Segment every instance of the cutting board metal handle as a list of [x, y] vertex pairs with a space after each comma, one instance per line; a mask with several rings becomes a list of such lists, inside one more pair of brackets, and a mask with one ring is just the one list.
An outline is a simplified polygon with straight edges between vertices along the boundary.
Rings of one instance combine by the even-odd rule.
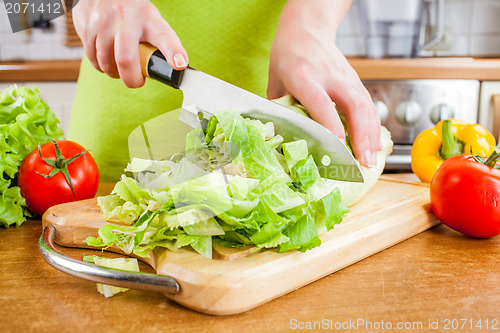
[[53, 244], [56, 233], [56, 228], [52, 225], [46, 225], [39, 240], [39, 249], [44, 259], [52, 266], [68, 274], [91, 281], [125, 288], [159, 292], [165, 294], [174, 295], [180, 293], [180, 287], [177, 281], [171, 277], [161, 275], [145, 273], [139, 273], [103, 267], [77, 260], [66, 256], [56, 250]]

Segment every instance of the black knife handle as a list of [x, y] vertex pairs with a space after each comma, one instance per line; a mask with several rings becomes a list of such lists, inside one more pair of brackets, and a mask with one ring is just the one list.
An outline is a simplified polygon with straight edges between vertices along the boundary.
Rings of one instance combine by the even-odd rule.
[[161, 52], [157, 49], [149, 44], [144, 43], [140, 43], [140, 48], [141, 66], [144, 76], [149, 77], [172, 87], [178, 89], [181, 83], [183, 72], [183, 70], [175, 70], [170, 66]]

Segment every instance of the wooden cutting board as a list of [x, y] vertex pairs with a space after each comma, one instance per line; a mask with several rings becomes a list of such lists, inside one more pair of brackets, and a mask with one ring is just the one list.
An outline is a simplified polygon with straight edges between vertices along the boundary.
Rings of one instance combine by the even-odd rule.
[[[208, 259], [189, 249], [182, 249], [177, 252], [159, 250], [148, 262], [159, 274], [171, 276], [176, 279], [182, 291], [176, 295], [167, 295], [170, 299], [187, 307], [203, 313], [222, 315], [234, 314], [246, 311], [310, 283], [415, 235], [439, 223], [430, 210], [429, 187], [423, 184], [403, 182], [382, 176], [362, 201], [353, 206], [344, 221], [333, 230], [321, 235], [322, 245], [304, 253], [296, 251], [281, 253], [271, 250], [265, 250], [233, 260]], [[106, 223], [101, 217], [95, 198], [52, 207], [43, 217], [43, 226], [54, 225], [58, 231], [55, 242], [62, 246], [75, 247], [87, 247], [84, 241], [88, 236], [97, 236], [97, 229]]]

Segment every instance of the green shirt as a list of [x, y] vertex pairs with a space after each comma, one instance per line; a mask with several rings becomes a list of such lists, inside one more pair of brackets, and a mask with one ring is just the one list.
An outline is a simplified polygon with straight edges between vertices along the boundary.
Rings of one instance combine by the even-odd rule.
[[[163, 1], [152, 1], [158, 8], [166, 20], [177, 33], [188, 53], [190, 65], [195, 68], [265, 97], [266, 93], [270, 50], [281, 11], [286, 1], [282, 0], [225, 1], [221, 0], [204, 1], [198, 0], [175, 0]], [[144, 87], [137, 89], [127, 89], [120, 80], [110, 78], [94, 69], [86, 57], [82, 62], [76, 95], [72, 112], [69, 131], [67, 137], [79, 143], [91, 151], [98, 164], [102, 182], [117, 181], [130, 159], [127, 142], [129, 134], [142, 123], [166, 112], [179, 108], [182, 103], [182, 92], [152, 80], [147, 79]]]

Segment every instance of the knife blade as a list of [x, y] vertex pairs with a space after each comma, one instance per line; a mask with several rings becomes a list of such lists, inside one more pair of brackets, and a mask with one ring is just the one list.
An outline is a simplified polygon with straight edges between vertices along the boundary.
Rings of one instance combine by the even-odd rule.
[[316, 162], [321, 176], [325, 178], [356, 182], [364, 182], [362, 174], [351, 152], [335, 134], [317, 122], [286, 107], [257, 95], [190, 67], [179, 71], [171, 68], [159, 50], [147, 43], [140, 43], [141, 66], [144, 76], [154, 79], [182, 91], [183, 95], [182, 109], [180, 120], [193, 127], [206, 127], [206, 121], [217, 111], [228, 110], [235, 110], [243, 116], [267, 122], [274, 122], [275, 131], [281, 135], [285, 141], [291, 141], [303, 139], [307, 141], [310, 153]]

